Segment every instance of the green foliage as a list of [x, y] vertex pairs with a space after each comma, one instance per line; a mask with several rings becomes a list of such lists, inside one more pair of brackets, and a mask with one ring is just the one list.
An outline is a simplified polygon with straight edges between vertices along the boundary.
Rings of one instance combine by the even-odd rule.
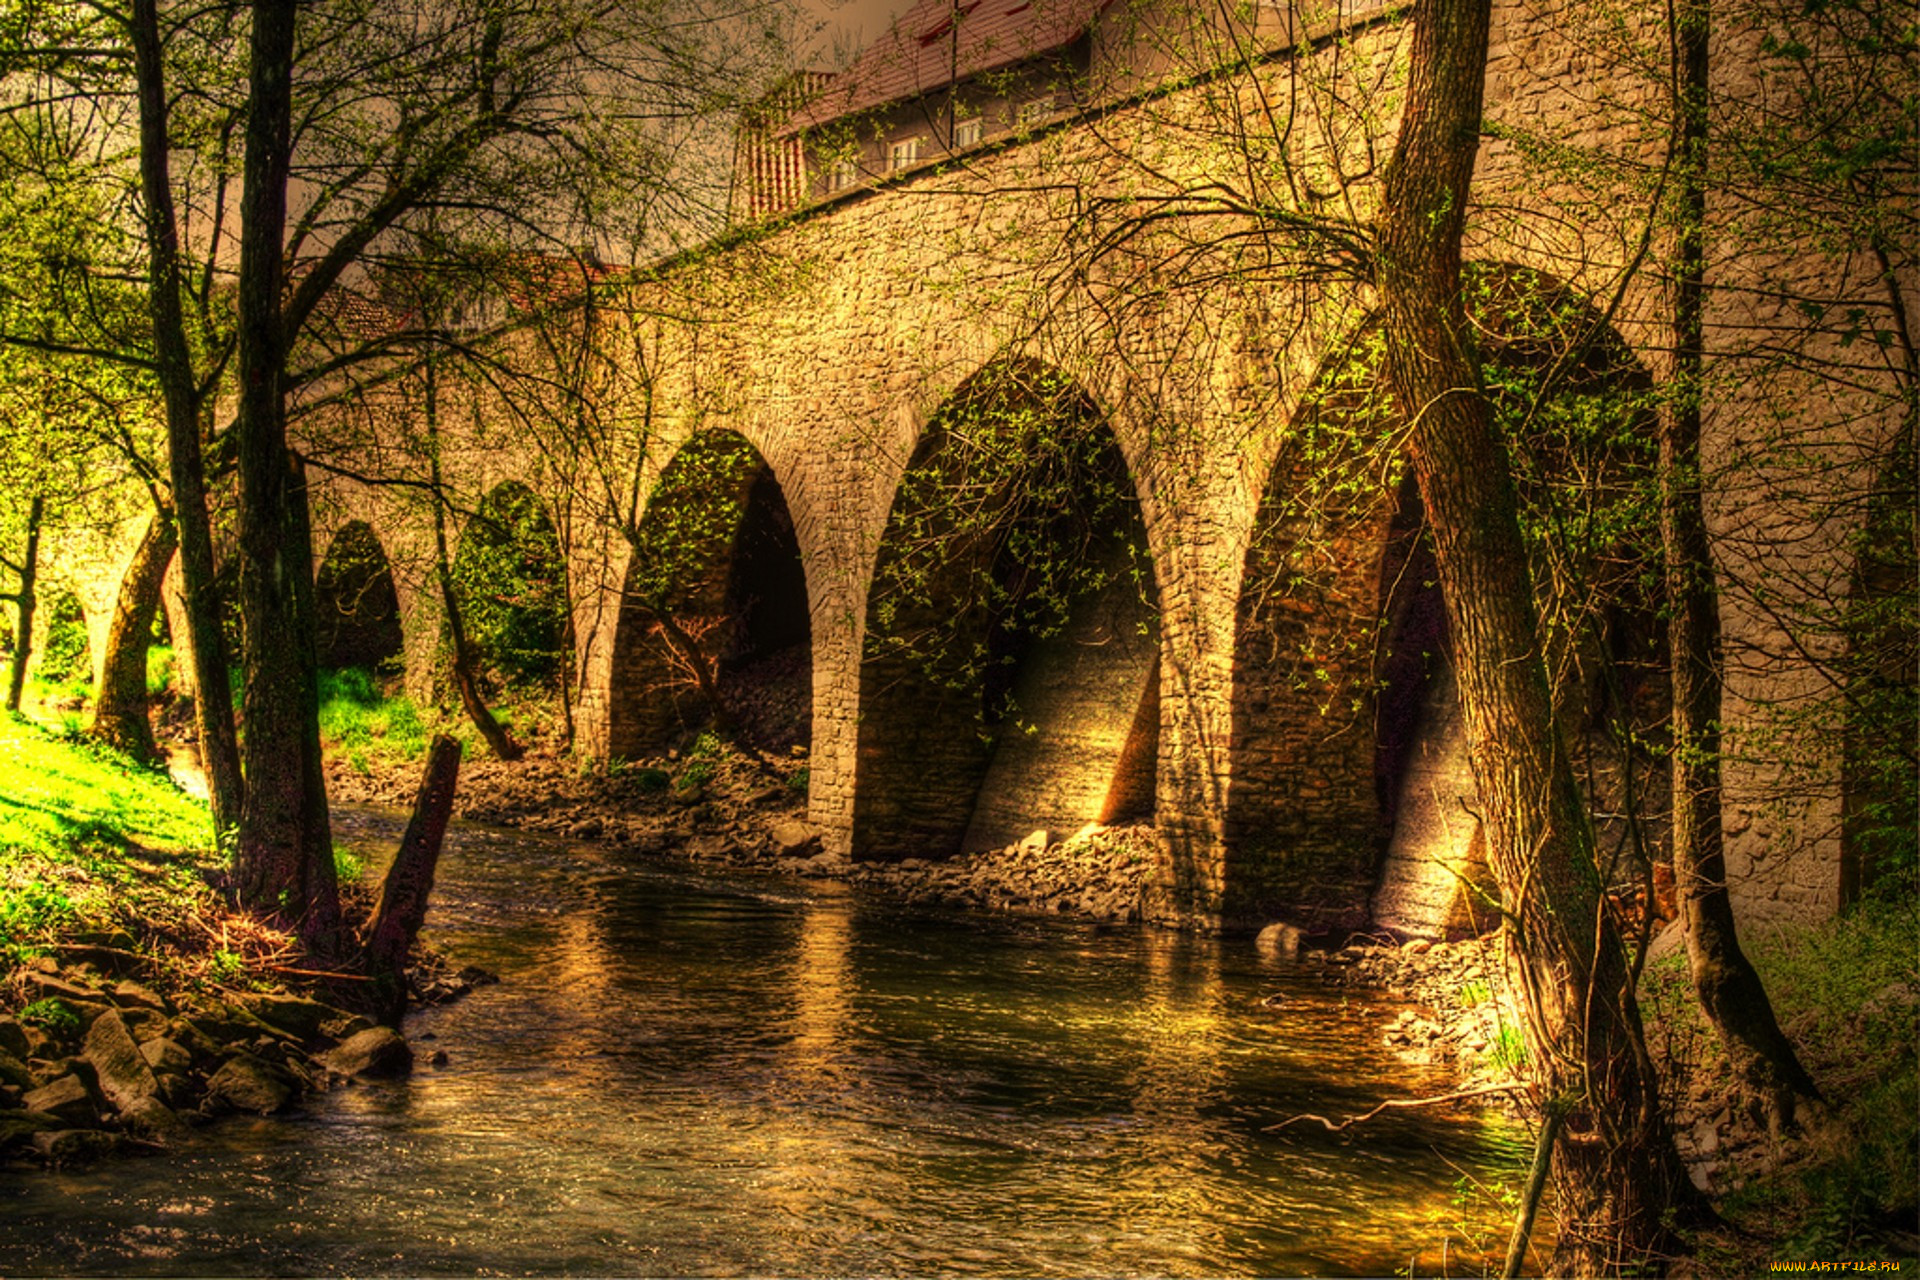
[[524, 486], [510, 482], [495, 489], [480, 504], [462, 538], [451, 568], [454, 589], [469, 640], [480, 664], [508, 686], [531, 690], [551, 688], [561, 675], [567, 615], [564, 563], [556, 531], [537, 498]]
[[147, 651], [146, 689], [150, 698], [158, 698], [168, 693], [173, 687], [176, 674], [175, 654], [171, 647], [164, 645], [152, 645]]
[[1014, 710], [1005, 700], [1007, 678], [1028, 641], [1058, 634], [1078, 606], [1116, 583], [1126, 583], [1151, 605], [1154, 595], [1151, 565], [1135, 493], [1123, 459], [1092, 404], [1066, 377], [1021, 361], [990, 367], [956, 392], [930, 426], [896, 493], [870, 595], [867, 655], [903, 658], [937, 686], [960, 692], [986, 688], [985, 718], [994, 724]]
[[658, 792], [666, 790], [672, 781], [671, 776], [665, 771], [655, 768], [641, 768], [632, 771], [630, 775], [639, 789], [644, 792]]
[[44, 603], [48, 618], [45, 639], [34, 659], [34, 665], [41, 678], [52, 682], [91, 681], [88, 632], [79, 600], [71, 590], [62, 590], [50, 595]]
[[810, 769], [804, 766], [791, 773], [786, 782], [787, 788], [797, 794], [802, 795], [807, 794], [810, 784]]
[[655, 613], [680, 613], [702, 592], [715, 565], [722, 564], [745, 514], [749, 485], [763, 464], [749, 442], [733, 432], [715, 431], [702, 434], [679, 449], [650, 495], [646, 515], [635, 532], [625, 595]]
[[63, 1000], [58, 998], [44, 998], [30, 1003], [20, 1010], [18, 1018], [21, 1022], [40, 1026], [56, 1034], [72, 1033], [80, 1028], [78, 1014]]

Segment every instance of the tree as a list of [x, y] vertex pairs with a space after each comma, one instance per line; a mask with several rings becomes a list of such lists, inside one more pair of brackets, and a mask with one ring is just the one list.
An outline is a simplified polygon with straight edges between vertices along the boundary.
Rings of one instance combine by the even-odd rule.
[[1668, 1255], [1676, 1212], [1696, 1209], [1696, 1196], [1674, 1149], [1641, 1036], [1626, 949], [1606, 902], [1587, 806], [1576, 782], [1559, 727], [1507, 461], [1484, 396], [1462, 302], [1461, 246], [1479, 137], [1490, 8], [1486, 0], [1427, 0], [1416, 13], [1405, 114], [1385, 177], [1375, 265], [1386, 335], [1388, 380], [1409, 424], [1408, 450], [1421, 491], [1452, 628], [1472, 756], [1486, 807], [1490, 861], [1499, 884], [1544, 1114], [1558, 1117], [1553, 1179], [1564, 1220], [1550, 1269], [1561, 1274], [1602, 1274]]
[[[300, 8], [282, 2], [164, 14], [146, 0], [127, 10], [50, 7], [26, 48], [43, 59], [82, 43], [101, 51], [77, 91], [99, 102], [133, 90], [140, 120], [139, 186], [146, 233], [136, 273], [147, 280], [150, 341], [71, 353], [155, 368], [165, 394], [188, 597], [210, 606], [211, 552], [200, 533], [207, 494], [192, 469], [233, 470], [236, 483], [248, 729], [245, 797], [240, 806], [235, 880], [248, 904], [296, 919], [315, 946], [332, 930], [331, 852], [318, 759], [304, 465], [289, 446], [288, 417], [313, 413], [376, 363], [407, 359], [448, 336], [420, 329], [368, 335], [340, 322], [343, 284], [408, 246], [413, 225], [431, 220], [455, 242], [550, 246], [588, 235], [654, 250], [700, 230], [701, 191], [682, 158], [726, 108], [728, 81], [772, 43], [778, 10], [749, 2], [695, 24], [675, 0], [635, 5], [593, 0], [535, 9], [498, 0], [378, 6], [351, 1]], [[193, 627], [203, 715], [226, 685], [208, 628]], [[206, 413], [227, 374], [237, 377], [238, 417], [217, 430]], [[131, 45], [133, 82], [110, 77]], [[527, 210], [528, 190], [551, 194], [545, 208]], [[324, 439], [300, 444], [307, 459], [326, 454]], [[230, 177], [236, 144], [244, 179], [235, 193]], [[724, 209], [724, 176], [710, 205]], [[76, 22], [89, 39], [67, 39]]]

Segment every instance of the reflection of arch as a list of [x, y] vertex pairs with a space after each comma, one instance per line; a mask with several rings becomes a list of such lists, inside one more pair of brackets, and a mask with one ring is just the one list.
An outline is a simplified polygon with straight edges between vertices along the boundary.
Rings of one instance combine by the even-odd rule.
[[[1483, 877], [1473, 781], [1450, 663], [1445, 612], [1413, 478], [1388, 464], [1401, 423], [1376, 380], [1378, 336], [1365, 330], [1323, 367], [1271, 475], [1246, 562], [1236, 633], [1233, 748], [1226, 829], [1229, 913], [1242, 918], [1281, 918], [1319, 927], [1379, 924], [1414, 934], [1469, 927], [1474, 900], [1460, 879]], [[1529, 271], [1482, 267], [1471, 276], [1488, 386], [1510, 427], [1509, 448], [1523, 505], [1569, 512], [1591, 547], [1592, 580], [1614, 604], [1592, 625], [1573, 626], [1570, 606], [1563, 624], [1583, 637], [1598, 630], [1605, 643], [1582, 641], [1554, 655], [1564, 678], [1572, 741], [1597, 810], [1620, 812], [1623, 761], [1606, 742], [1602, 716], [1617, 692], [1636, 723], [1647, 728], [1663, 719], [1664, 682], [1647, 678], [1659, 658], [1651, 611], [1632, 606], [1632, 581], [1647, 549], [1610, 524], [1651, 462], [1644, 410], [1634, 397], [1651, 383], [1620, 338], [1566, 288]], [[1664, 782], [1642, 776], [1635, 786], [1643, 818], [1665, 815]], [[1626, 839], [1626, 823], [1602, 831], [1603, 846]]]
[[1138, 500], [1116, 441], [1091, 401], [1068, 381], [1026, 361], [992, 365], [957, 389], [928, 426], [895, 496], [869, 592], [866, 651], [862, 662], [853, 848], [863, 858], [935, 857], [1007, 843], [1040, 828], [1062, 834], [1092, 821], [1118, 822], [1152, 815], [1159, 724], [1157, 610]]
[[356, 519], [342, 527], [333, 539], [315, 578], [316, 649], [320, 665], [325, 668], [374, 667], [399, 659], [404, 651], [398, 597], [387, 555], [369, 523]]
[[518, 481], [505, 481], [486, 494], [461, 533], [452, 561], [453, 587], [467, 641], [479, 666], [504, 683], [535, 687], [551, 685], [561, 675], [569, 643], [565, 563], [554, 524], [537, 495]]
[[807, 584], [791, 514], [775, 473], [748, 441], [733, 431], [703, 431], [682, 447], [661, 475], [636, 535], [615, 635], [609, 710], [609, 755], [634, 757], [662, 750], [716, 718], [762, 749], [779, 750], [809, 743], [811, 718], [811, 632]]

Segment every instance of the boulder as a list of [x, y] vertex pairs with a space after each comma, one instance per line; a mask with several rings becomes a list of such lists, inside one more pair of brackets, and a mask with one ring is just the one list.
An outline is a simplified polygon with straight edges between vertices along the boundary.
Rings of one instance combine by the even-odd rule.
[[25, 1094], [22, 1099], [24, 1109], [30, 1112], [39, 1112], [54, 1116], [71, 1124], [88, 1125], [96, 1123], [98, 1112], [92, 1093], [82, 1078], [76, 1074], [67, 1074]]
[[171, 1012], [167, 1002], [160, 996], [142, 984], [130, 981], [121, 981], [113, 984], [108, 993], [113, 1003], [123, 1010], [136, 1009], [145, 1009], [165, 1015]]
[[96, 1019], [87, 1032], [83, 1046], [83, 1055], [92, 1065], [101, 1093], [117, 1110], [124, 1111], [136, 1101], [153, 1096], [159, 1089], [152, 1068], [128, 1030], [118, 1010], [109, 1010]]
[[21, 980], [29, 1002], [44, 999], [61, 999], [66, 1001], [99, 1004], [105, 1003], [105, 998], [99, 990], [67, 979], [58, 975], [30, 970], [21, 973]]
[[1294, 960], [1298, 955], [1303, 934], [1296, 926], [1282, 922], [1277, 922], [1265, 926], [1256, 937], [1256, 948], [1263, 956], [1284, 960]]
[[293, 1086], [282, 1071], [250, 1053], [241, 1052], [232, 1056], [208, 1079], [207, 1087], [210, 1097], [236, 1109], [262, 1114], [278, 1111], [290, 1101], [293, 1095]]
[[121, 1115], [130, 1130], [143, 1137], [169, 1145], [176, 1144], [188, 1135], [188, 1126], [169, 1108], [156, 1097], [139, 1098], [133, 1105], [122, 1109]]
[[30, 1040], [26, 1029], [12, 1016], [0, 1016], [0, 1049], [23, 1061], [34, 1054], [36, 1050]]
[[186, 1048], [170, 1038], [162, 1037], [147, 1041], [140, 1046], [141, 1053], [150, 1067], [156, 1074], [170, 1074], [183, 1076], [191, 1069], [193, 1058]]
[[118, 1154], [128, 1145], [120, 1135], [105, 1131], [89, 1129], [66, 1129], [39, 1132], [33, 1135], [33, 1145], [48, 1164], [57, 1167], [83, 1164]]
[[1018, 843], [1018, 850], [1024, 854], [1036, 854], [1044, 852], [1051, 842], [1050, 833], [1044, 829], [1036, 829]]
[[27, 1064], [18, 1057], [4, 1049], [0, 1049], [0, 1084], [11, 1085], [24, 1091], [32, 1089], [34, 1082]]
[[777, 853], [783, 857], [799, 857], [818, 850], [820, 836], [806, 823], [795, 821], [784, 821], [773, 824], [769, 831], [769, 836]]
[[43, 1131], [65, 1128], [66, 1122], [48, 1113], [29, 1110], [0, 1111], [0, 1151], [31, 1145], [34, 1135]]
[[389, 1077], [405, 1076], [411, 1072], [413, 1063], [412, 1051], [403, 1038], [390, 1028], [376, 1026], [360, 1032], [317, 1059], [330, 1070], [349, 1076]]
[[327, 1025], [352, 1016], [337, 1008], [306, 997], [277, 994], [251, 994], [237, 998], [236, 1003], [253, 1017], [278, 1031], [304, 1041], [311, 1041], [326, 1034], [323, 1029]]

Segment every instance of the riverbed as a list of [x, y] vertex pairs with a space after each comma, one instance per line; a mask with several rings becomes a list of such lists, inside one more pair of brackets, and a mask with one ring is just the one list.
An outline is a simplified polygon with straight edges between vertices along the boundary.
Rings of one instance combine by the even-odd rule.
[[[502, 979], [456, 1002], [412, 1014], [406, 1028], [422, 1065], [412, 1080], [342, 1088], [285, 1117], [220, 1120], [176, 1153], [66, 1173], [9, 1173], [0, 1192], [0, 1272], [53, 1274], [1137, 1275], [1469, 1273], [1481, 1247], [1504, 1248], [1505, 1215], [1493, 1192], [1517, 1179], [1520, 1139], [1504, 1120], [1483, 1111], [1398, 1111], [1337, 1135], [1310, 1121], [1273, 1131], [1288, 1116], [1362, 1113], [1387, 1097], [1445, 1092], [1450, 1080], [1382, 1044], [1397, 1004], [1320, 986], [1310, 975], [1260, 957], [1250, 943], [1127, 927], [918, 910], [835, 883], [732, 875], [463, 824], [451, 833], [429, 919], [430, 942], [457, 965], [480, 965]], [[358, 808], [339, 817], [341, 842], [391, 848], [400, 820]]]

